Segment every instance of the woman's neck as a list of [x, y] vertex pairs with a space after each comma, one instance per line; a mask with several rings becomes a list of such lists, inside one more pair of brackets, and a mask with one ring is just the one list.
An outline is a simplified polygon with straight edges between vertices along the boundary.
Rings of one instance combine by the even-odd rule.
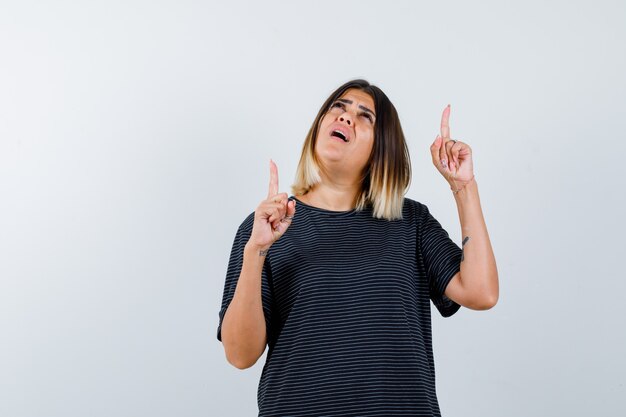
[[323, 181], [314, 186], [309, 192], [301, 196], [295, 196], [305, 203], [312, 206], [334, 211], [346, 211], [354, 209], [356, 204], [356, 196], [359, 189], [357, 184], [344, 185], [340, 184], [331, 184]]

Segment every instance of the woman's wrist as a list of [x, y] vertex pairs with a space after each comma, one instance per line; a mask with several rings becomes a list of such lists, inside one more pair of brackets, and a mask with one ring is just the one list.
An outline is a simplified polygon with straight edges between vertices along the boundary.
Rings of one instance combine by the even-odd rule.
[[257, 245], [250, 241], [248, 241], [245, 246], [244, 251], [244, 252], [249, 254], [253, 254], [256, 256], [261, 256], [263, 257], [267, 255], [270, 246], [263, 246]]
[[454, 180], [450, 183], [450, 187], [454, 195], [455, 195], [462, 191], [471, 183], [475, 183], [475, 177], [473, 174], [472, 176], [469, 180], [465, 181], [454, 181]]
[[[479, 199], [478, 194], [478, 188], [476, 180], [472, 179], [472, 180], [467, 182], [458, 192], [452, 192], [454, 198], [456, 202], [459, 207], [464, 207], [468, 205], [468, 204], [472, 204]], [[461, 185], [457, 186], [461, 188]]]

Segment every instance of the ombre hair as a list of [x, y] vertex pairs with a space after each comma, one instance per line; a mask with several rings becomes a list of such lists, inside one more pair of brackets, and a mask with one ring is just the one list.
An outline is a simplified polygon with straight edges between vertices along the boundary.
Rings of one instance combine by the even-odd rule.
[[408, 149], [396, 109], [382, 90], [365, 80], [359, 79], [347, 82], [334, 91], [322, 105], [306, 137], [297, 169], [295, 182], [292, 186], [292, 193], [296, 195], [305, 194], [321, 181], [319, 162], [315, 153], [315, 147], [321, 121], [331, 108], [332, 104], [349, 89], [356, 89], [364, 92], [371, 96], [375, 105], [376, 120], [374, 126], [374, 142], [369, 159], [362, 173], [361, 188], [356, 197], [356, 210], [360, 211], [371, 205], [373, 209], [373, 217], [391, 220], [401, 219], [404, 196], [408, 190], [411, 179], [411, 165]]

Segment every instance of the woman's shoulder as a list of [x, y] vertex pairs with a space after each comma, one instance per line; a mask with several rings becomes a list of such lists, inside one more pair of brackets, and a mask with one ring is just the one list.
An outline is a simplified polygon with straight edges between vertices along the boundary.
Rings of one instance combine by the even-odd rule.
[[237, 232], [238, 233], [250, 234], [253, 228], [255, 212], [253, 211], [245, 217], [238, 227]]
[[429, 211], [426, 205], [416, 200], [404, 196], [404, 210], [415, 216], [419, 219], [425, 212]]

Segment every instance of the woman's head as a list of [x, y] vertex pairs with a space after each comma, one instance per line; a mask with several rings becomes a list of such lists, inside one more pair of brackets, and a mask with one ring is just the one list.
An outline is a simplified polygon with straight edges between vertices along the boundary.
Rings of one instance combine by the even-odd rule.
[[360, 188], [356, 198], [356, 209], [361, 210], [367, 205], [372, 205], [375, 218], [401, 219], [403, 199], [410, 183], [411, 175], [411, 166], [408, 150], [396, 110], [386, 95], [377, 87], [364, 80], [353, 80], [342, 85], [329, 96], [320, 109], [306, 137], [292, 190], [294, 194], [305, 194], [321, 181], [320, 171], [326, 172], [341, 170], [356, 173]]

